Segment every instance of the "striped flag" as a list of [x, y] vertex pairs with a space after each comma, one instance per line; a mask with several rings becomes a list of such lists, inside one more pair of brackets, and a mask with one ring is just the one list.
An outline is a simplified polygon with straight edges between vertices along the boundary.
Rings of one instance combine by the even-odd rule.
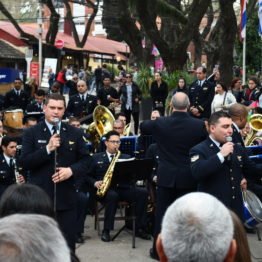
[[261, 38], [262, 38], [262, 0], [259, 0], [258, 12], [259, 24], [259, 32], [258, 32]]
[[246, 36], [246, 26], [247, 22], [246, 9], [246, 0], [241, 0], [241, 15], [240, 32], [240, 40], [242, 41]]

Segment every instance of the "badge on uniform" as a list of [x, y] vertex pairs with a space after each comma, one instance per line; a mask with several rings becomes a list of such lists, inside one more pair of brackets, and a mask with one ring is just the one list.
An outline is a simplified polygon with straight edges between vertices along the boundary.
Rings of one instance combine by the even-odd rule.
[[69, 145], [72, 145], [76, 143], [73, 141], [69, 141]]
[[198, 160], [199, 159], [199, 155], [193, 155], [195, 156], [191, 157], [191, 162], [194, 162]]
[[47, 143], [47, 141], [45, 140], [38, 140], [38, 143]]
[[207, 90], [209, 88], [205, 87], [204, 86], [203, 90]]
[[242, 156], [240, 155], [238, 156], [237, 157], [238, 161], [242, 161]]

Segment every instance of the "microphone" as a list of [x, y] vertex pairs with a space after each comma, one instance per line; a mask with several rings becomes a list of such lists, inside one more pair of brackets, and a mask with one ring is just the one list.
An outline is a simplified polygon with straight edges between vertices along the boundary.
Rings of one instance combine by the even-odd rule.
[[[227, 136], [226, 139], [227, 142], [232, 142], [232, 137], [231, 136]], [[231, 161], [231, 153], [227, 156], [227, 160], [230, 161]]]
[[59, 122], [61, 121], [57, 118], [54, 118], [54, 122], [53, 123], [56, 129], [56, 134], [60, 135]]

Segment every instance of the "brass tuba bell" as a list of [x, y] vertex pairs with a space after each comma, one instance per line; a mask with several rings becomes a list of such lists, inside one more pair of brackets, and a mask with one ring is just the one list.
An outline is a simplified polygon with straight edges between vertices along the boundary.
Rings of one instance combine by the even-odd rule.
[[244, 142], [245, 146], [249, 146], [254, 145], [254, 141], [257, 139], [261, 139], [261, 138], [257, 136], [257, 132], [262, 131], [262, 115], [260, 114], [255, 114], [250, 117], [250, 122], [249, 122], [251, 130], [251, 131], [247, 136]]
[[87, 130], [87, 133], [89, 133], [91, 142], [94, 144], [94, 148], [97, 149], [97, 146], [102, 136], [113, 129], [113, 123], [115, 119], [113, 115], [109, 109], [104, 106], [100, 105], [99, 105], [94, 109], [93, 116], [93, 121], [89, 126]]

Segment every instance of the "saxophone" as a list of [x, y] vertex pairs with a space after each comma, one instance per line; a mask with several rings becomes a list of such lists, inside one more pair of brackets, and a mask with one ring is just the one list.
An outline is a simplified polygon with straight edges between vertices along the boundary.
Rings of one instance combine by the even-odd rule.
[[112, 180], [114, 168], [117, 161], [121, 153], [118, 149], [117, 155], [116, 153], [115, 157], [112, 160], [109, 166], [105, 175], [104, 176], [101, 187], [98, 189], [96, 195], [99, 197], [103, 197], [108, 190], [110, 186]]

